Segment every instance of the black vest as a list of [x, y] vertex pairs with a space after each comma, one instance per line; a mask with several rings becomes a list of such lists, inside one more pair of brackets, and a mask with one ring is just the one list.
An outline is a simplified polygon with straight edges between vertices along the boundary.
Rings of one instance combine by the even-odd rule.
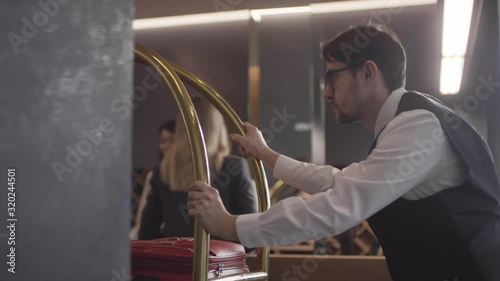
[[[500, 188], [490, 150], [482, 137], [465, 121], [432, 97], [414, 92], [408, 92], [402, 96], [396, 115], [406, 111], [422, 109], [432, 112], [440, 122], [446, 136], [467, 165], [469, 174], [466, 181], [459, 186], [442, 191], [421, 200], [409, 200], [401, 198], [392, 203], [371, 217], [368, 221], [383, 248], [389, 270], [394, 281], [500, 281]], [[376, 138], [372, 150], [376, 145]]]

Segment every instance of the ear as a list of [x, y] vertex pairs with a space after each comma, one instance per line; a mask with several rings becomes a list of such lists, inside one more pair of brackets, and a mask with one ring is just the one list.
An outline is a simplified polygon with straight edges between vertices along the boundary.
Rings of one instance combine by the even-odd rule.
[[367, 60], [363, 65], [362, 69], [361, 67], [362, 80], [365, 85], [368, 86], [372, 85], [375, 81], [379, 71], [377, 65], [374, 61], [370, 60]]

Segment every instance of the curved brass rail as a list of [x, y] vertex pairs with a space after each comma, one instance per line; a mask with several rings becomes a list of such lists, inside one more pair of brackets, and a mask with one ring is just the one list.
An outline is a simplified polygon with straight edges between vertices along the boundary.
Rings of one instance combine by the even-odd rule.
[[277, 180], [272, 186], [269, 190], [271, 205], [273, 205], [276, 203], [283, 192], [286, 186], [287, 186], [286, 183], [281, 180]]
[[[185, 87], [168, 62], [151, 49], [136, 43], [134, 51], [136, 57], [142, 62], [154, 67], [172, 91], [184, 122], [193, 158], [195, 179], [210, 184], [209, 173], [209, 168], [204, 141], [201, 129], [194, 107]], [[195, 253], [195, 258], [193, 262], [193, 280], [198, 281], [205, 281], [207, 277], [208, 267], [208, 245], [209, 235], [198, 221], [196, 221], [194, 237], [196, 242], [194, 247]]]
[[[187, 83], [194, 88], [215, 106], [238, 132], [242, 135], [246, 133], [242, 122], [239, 117], [225, 100], [218, 92], [194, 74], [174, 63], [170, 62], [170, 63], [183, 82]], [[259, 211], [262, 212], [266, 210], [270, 207], [269, 191], [263, 165], [260, 160], [250, 157], [249, 160], [251, 170], [255, 181], [259, 199]], [[257, 250], [257, 271], [268, 273], [269, 261], [269, 247], [262, 247]]]
[[[136, 56], [140, 61], [153, 66], [166, 82], [174, 94], [177, 104], [179, 108], [187, 130], [193, 158], [195, 165], [195, 171], [196, 179], [209, 183], [209, 173], [204, 141], [196, 114], [194, 108], [185, 88], [176, 73], [181, 77], [183, 81], [190, 84], [196, 89], [206, 98], [227, 118], [240, 134], [244, 134], [245, 132], [242, 122], [236, 113], [218, 93], [206, 83], [190, 72], [174, 64], [169, 63], [153, 51], [139, 44], [136, 44], [135, 51]], [[196, 221], [195, 230], [195, 250], [193, 266], [193, 280], [198, 281], [205, 281], [207, 277], [208, 267], [208, 244], [209, 236], [199, 223]], [[267, 280], [269, 266], [269, 247], [258, 248], [257, 272], [253, 272], [231, 276], [217, 278], [216, 280], [226, 281], [233, 280]], [[249, 159], [252, 172], [256, 183], [259, 199], [259, 210], [264, 211], [268, 209], [270, 204], [267, 182], [266, 176], [261, 162], [255, 159]]]

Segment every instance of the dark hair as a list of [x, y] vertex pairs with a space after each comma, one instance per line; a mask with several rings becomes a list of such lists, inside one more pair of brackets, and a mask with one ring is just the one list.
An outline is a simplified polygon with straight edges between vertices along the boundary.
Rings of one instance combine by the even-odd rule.
[[165, 130], [169, 131], [170, 133], [175, 134], [176, 121], [174, 120], [167, 120], [162, 123], [159, 128], [159, 133], [161, 136], [162, 131]]
[[321, 53], [323, 59], [330, 62], [334, 59], [347, 64], [352, 67], [350, 69], [353, 74], [368, 60], [372, 60], [382, 72], [386, 86], [391, 92], [397, 88], [404, 87], [406, 78], [406, 56], [404, 48], [396, 34], [391, 30], [384, 26], [369, 23], [365, 25], [359, 25], [351, 27], [326, 43], [322, 47]]

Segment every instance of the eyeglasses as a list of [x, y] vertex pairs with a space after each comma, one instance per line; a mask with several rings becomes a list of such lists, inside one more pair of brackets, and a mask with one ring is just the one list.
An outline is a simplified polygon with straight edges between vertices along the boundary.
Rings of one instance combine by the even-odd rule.
[[328, 88], [332, 89], [336, 76], [339, 72], [341, 72], [350, 68], [350, 66], [349, 65], [342, 68], [335, 70], [331, 69], [326, 71], [325, 76], [325, 88]]

